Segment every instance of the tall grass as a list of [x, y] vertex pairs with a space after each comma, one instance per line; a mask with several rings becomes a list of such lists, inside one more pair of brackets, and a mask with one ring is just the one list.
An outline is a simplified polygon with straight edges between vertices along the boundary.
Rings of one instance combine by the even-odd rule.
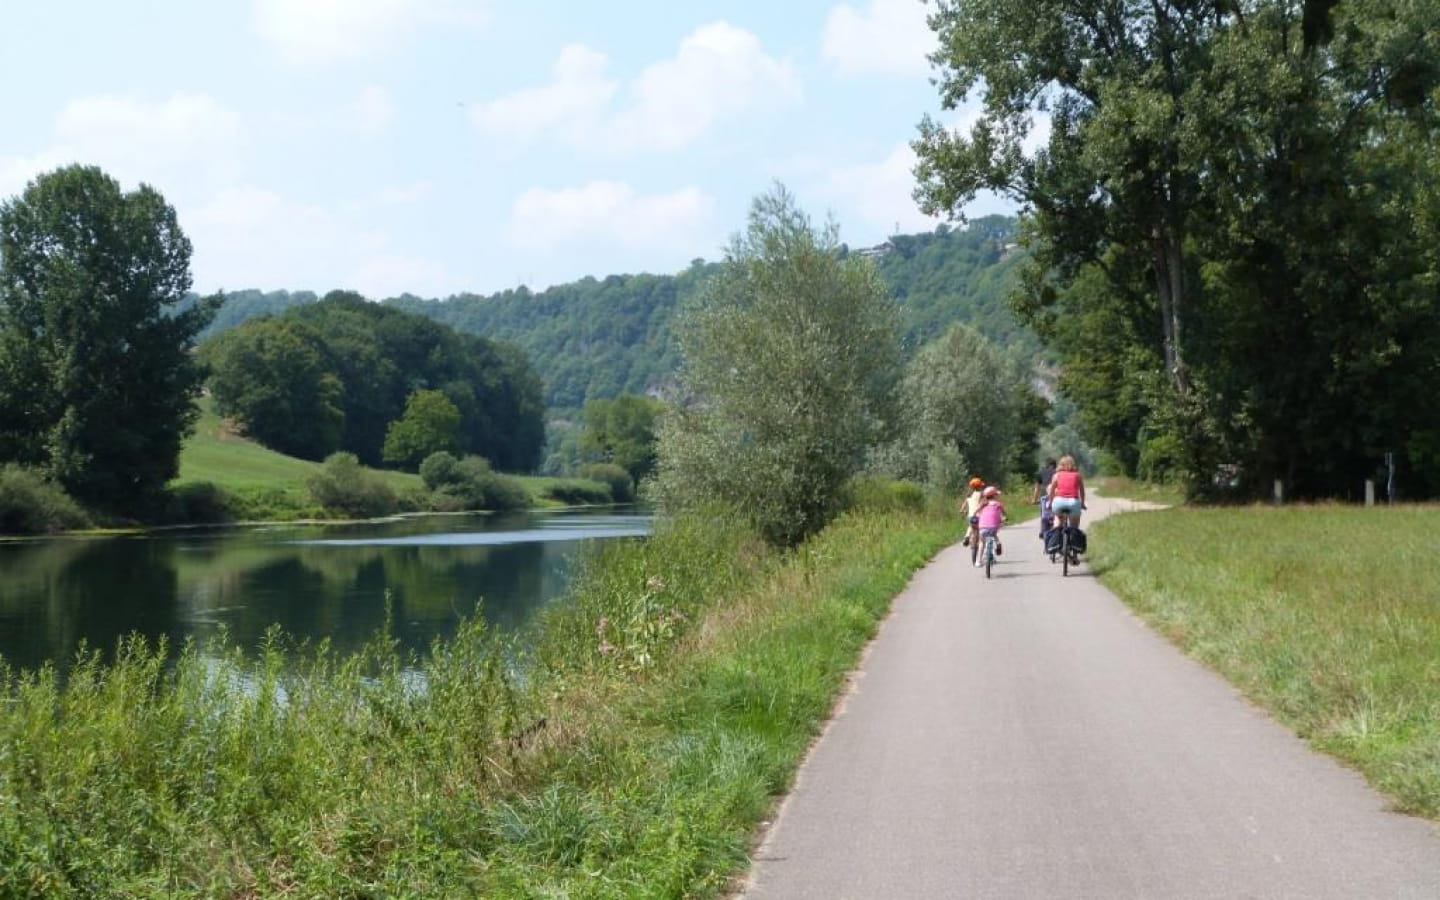
[[53, 672], [0, 674], [0, 896], [31, 897], [395, 897], [713, 897], [745, 859], [748, 835], [791, 775], [864, 641], [911, 572], [957, 532], [956, 520], [895, 513], [854, 513], [794, 552], [781, 554], [724, 521], [686, 521], [661, 529], [651, 540], [607, 543], [587, 560], [570, 602], [551, 608], [533, 644], [519, 648], [474, 619], [422, 660], [407, 658], [383, 632], [363, 652], [342, 658], [326, 646], [292, 647], [277, 633], [252, 656], [217, 644], [188, 648], [167, 668], [163, 649], [128, 641], [110, 666], [88, 653], [61, 685]]
[[1211, 666], [1317, 747], [1357, 767], [1404, 811], [1440, 819], [1440, 571], [1435, 564], [1437, 508], [1363, 508], [1322, 506], [1307, 508], [1186, 509], [1121, 516], [1099, 523], [1091, 560], [1104, 581], [1142, 616], [1191, 654]]

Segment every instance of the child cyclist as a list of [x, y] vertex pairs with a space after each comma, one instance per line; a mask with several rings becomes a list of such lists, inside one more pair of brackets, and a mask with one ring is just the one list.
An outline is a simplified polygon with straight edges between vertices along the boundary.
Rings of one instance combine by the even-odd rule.
[[[999, 536], [999, 530], [1005, 518], [1005, 513], [1003, 505], [998, 498], [1002, 493], [997, 487], [991, 486], [985, 488], [983, 492], [984, 503], [978, 515], [979, 540], [983, 542], [986, 537], [994, 536], [996, 541], [995, 550], [995, 556], [1001, 556], [1003, 551]], [[978, 567], [983, 565], [983, 561], [978, 560], [974, 563]]]
[[967, 531], [961, 545], [978, 547], [979, 543], [978, 522], [978, 515], [984, 503], [983, 491], [986, 486], [982, 478], [972, 477], [969, 482], [971, 492], [963, 502], [965, 515], [968, 523]]

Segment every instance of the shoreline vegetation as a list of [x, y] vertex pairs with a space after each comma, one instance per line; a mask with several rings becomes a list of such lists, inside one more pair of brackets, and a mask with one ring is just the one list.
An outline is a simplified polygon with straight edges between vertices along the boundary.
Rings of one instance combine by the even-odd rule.
[[[112, 666], [89, 657], [60, 687], [53, 674], [1, 670], [0, 747], [0, 889], [5, 896], [453, 896], [718, 897], [734, 889], [759, 824], [783, 795], [877, 625], [912, 575], [963, 530], [949, 503], [925, 498], [910, 486], [868, 481], [850, 511], [794, 550], [777, 550], [722, 515], [666, 521], [650, 539], [606, 542], [587, 555], [566, 602], [547, 610], [535, 642], [522, 647], [474, 619], [422, 661], [402, 654], [384, 633], [354, 656], [339, 658], [324, 646], [294, 647], [278, 632], [255, 654], [221, 646], [190, 647], [172, 668], [157, 648], [127, 642]], [[1355, 766], [1402, 811], [1440, 820], [1440, 688], [1432, 649], [1440, 640], [1436, 578], [1424, 564], [1427, 506], [1369, 510], [1323, 507], [1176, 508], [1119, 515], [1097, 524], [1092, 564], [1103, 582], [1155, 628], [1321, 750]], [[1133, 496], [1135, 488], [1110, 485], [1109, 496]]]
[[73, 668], [63, 688], [51, 669], [29, 674], [0, 668], [5, 700], [0, 711], [0, 894], [7, 896], [454, 896], [718, 896], [744, 865], [753, 829], [787, 785], [859, 653], [914, 570], [959, 536], [959, 521], [946, 511], [917, 509], [915, 492], [871, 488], [865, 503], [795, 550], [776, 550], [724, 518], [688, 518], [668, 523], [649, 539], [606, 542], [589, 555], [567, 601], [548, 610], [535, 643], [522, 647], [474, 619], [422, 661], [407, 657], [382, 633], [363, 652], [342, 659], [320, 645], [295, 648], [278, 632], [254, 654], [217, 645], [188, 648], [171, 668], [160, 649], [131, 640], [107, 666], [94, 653]]

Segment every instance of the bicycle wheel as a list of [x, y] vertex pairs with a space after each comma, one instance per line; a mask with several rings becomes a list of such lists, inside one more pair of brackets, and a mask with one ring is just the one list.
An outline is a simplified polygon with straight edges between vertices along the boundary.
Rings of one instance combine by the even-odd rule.
[[991, 570], [995, 558], [994, 547], [994, 539], [990, 538], [986, 540], [985, 547], [984, 567], [985, 571], [985, 575], [987, 579], [991, 578]]
[[1068, 573], [1071, 562], [1071, 554], [1068, 528], [1062, 532], [1061, 541], [1062, 573], [1062, 577], [1068, 576]]

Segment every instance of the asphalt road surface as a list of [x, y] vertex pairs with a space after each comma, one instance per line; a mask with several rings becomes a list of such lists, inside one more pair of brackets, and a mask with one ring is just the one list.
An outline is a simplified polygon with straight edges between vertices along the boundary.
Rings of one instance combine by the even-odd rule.
[[[897, 599], [829, 727], [815, 746], [753, 859], [746, 900], [839, 900], [843, 898], [1246, 898], [1440, 899], [1440, 828], [1393, 812], [1359, 775], [1320, 755], [1239, 696], [1226, 682], [1153, 634], [1081, 566], [1066, 579], [1043, 555], [1033, 522], [1004, 529], [1005, 552], [988, 582], [959, 544], [942, 552]], [[1115, 503], [1094, 497], [1086, 520], [1114, 509]]]

